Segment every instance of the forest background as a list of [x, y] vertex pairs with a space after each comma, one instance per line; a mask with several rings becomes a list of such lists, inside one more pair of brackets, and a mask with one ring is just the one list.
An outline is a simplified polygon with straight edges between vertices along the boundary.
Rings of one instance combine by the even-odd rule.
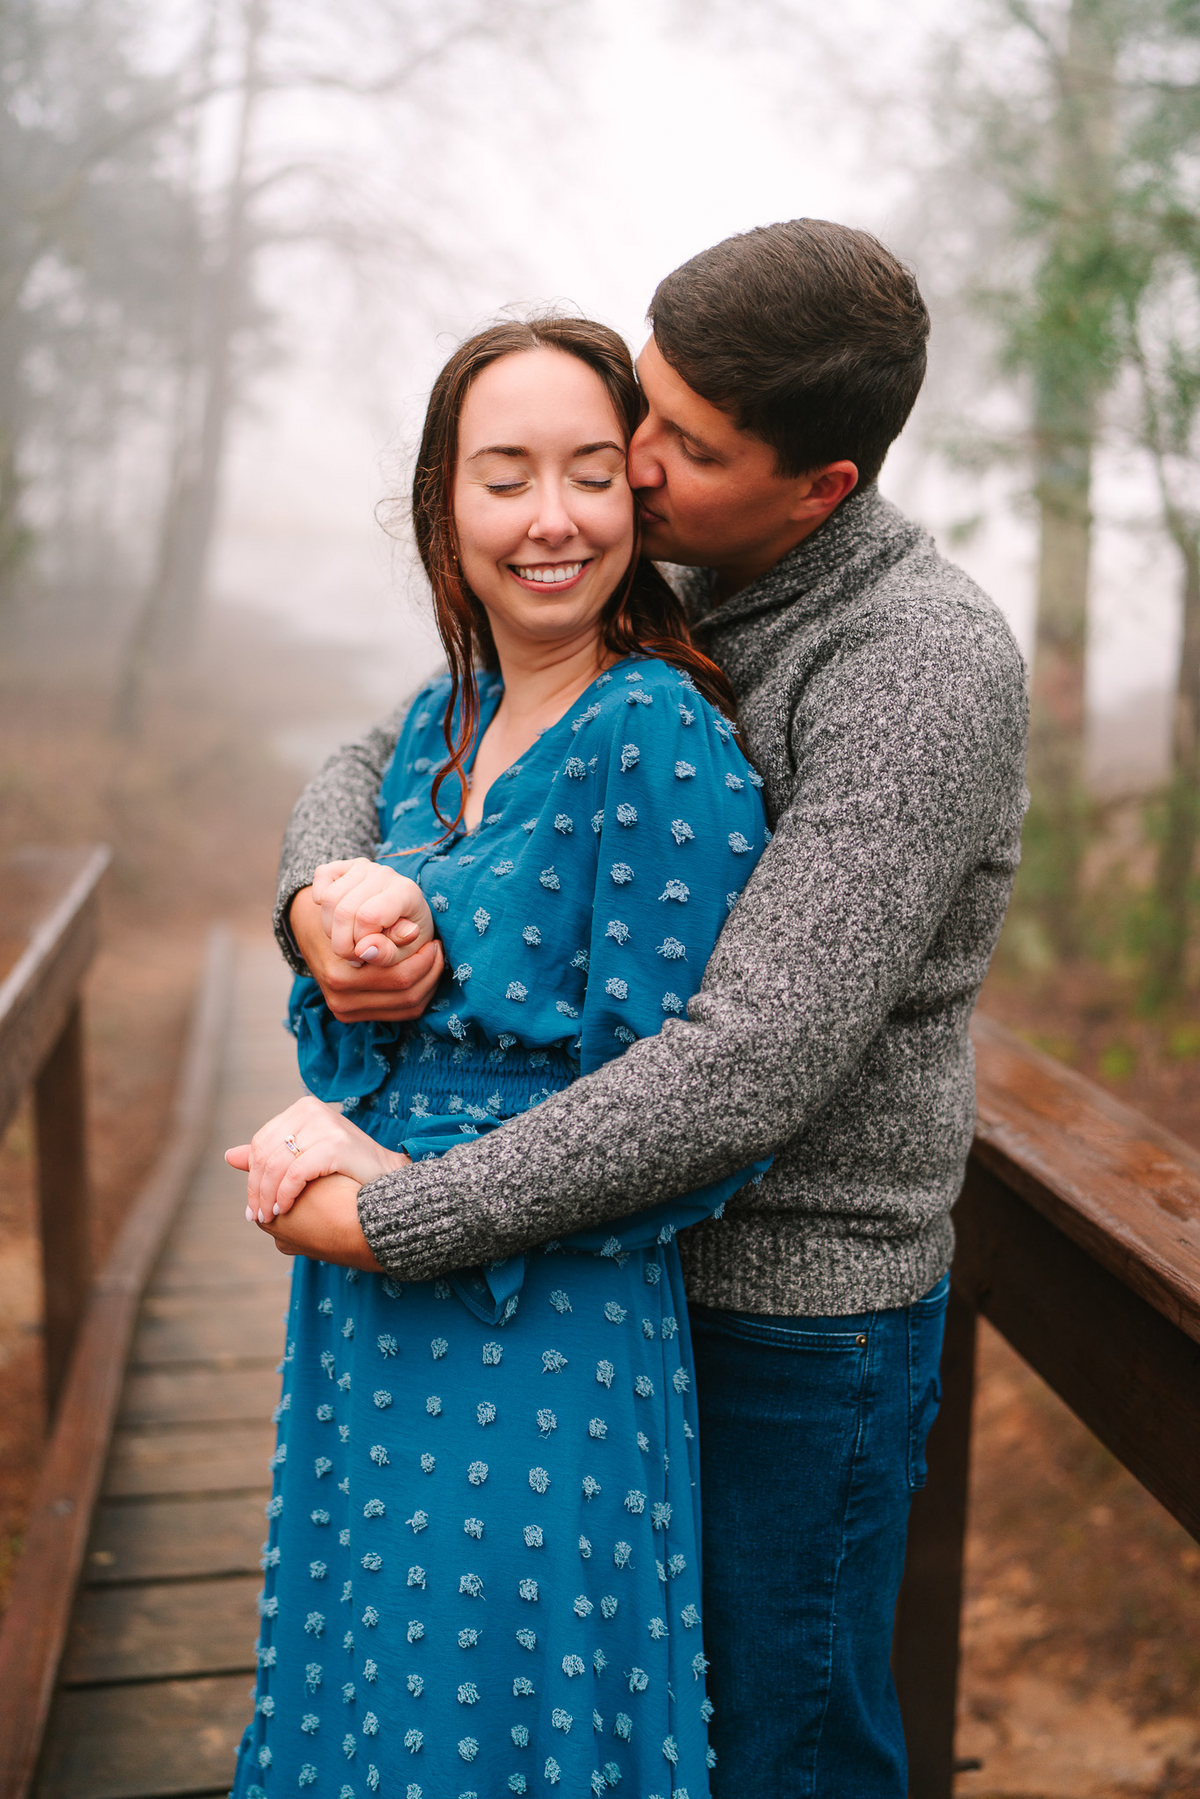
[[[454, 340], [505, 306], [563, 300], [614, 325], [638, 348], [657, 278], [705, 244], [757, 224], [808, 213], [869, 228], [914, 263], [934, 316], [930, 381], [881, 483], [1005, 608], [1032, 665], [1031, 807], [1023, 869], [984, 1007], [1200, 1145], [1197, 840], [1200, 814], [1200, 0], [849, 0], [836, 10], [791, 0], [287, 0], [0, 0], [0, 857], [23, 843], [105, 840], [115, 848], [103, 952], [88, 995], [98, 1254], [156, 1147], [207, 922], [263, 934], [281, 824], [306, 774], [438, 664], [438, 649], [407, 540], [393, 521], [429, 380]], [[1200, 1553], [996, 1339], [987, 1338], [973, 1482], [960, 1792], [996, 1796], [1200, 1795]], [[30, 1122], [20, 1116], [0, 1148], [0, 1585], [16, 1555], [43, 1428]]]

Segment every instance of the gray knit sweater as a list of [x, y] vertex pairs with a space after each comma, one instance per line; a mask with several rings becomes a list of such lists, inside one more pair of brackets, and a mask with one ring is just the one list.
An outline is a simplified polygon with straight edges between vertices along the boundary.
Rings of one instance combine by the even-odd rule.
[[[973, 1061], [967, 1025], [1003, 920], [1018, 858], [1024, 804], [1025, 686], [1021, 658], [1002, 616], [965, 575], [940, 557], [931, 539], [870, 487], [846, 500], [821, 529], [743, 591], [708, 611], [709, 580], [693, 576], [688, 592], [698, 641], [728, 672], [739, 698], [744, 746], [762, 773], [773, 839], [725, 927], [688, 1015], [494, 1133], [361, 1190], [360, 1219], [383, 1265], [411, 1280], [492, 1259], [681, 1194], [773, 1152], [768, 1176], [680, 1240], [689, 1293], [700, 1304], [759, 1313], [825, 1315], [904, 1305], [926, 1292], [950, 1263], [950, 1210], [961, 1184], [974, 1122]], [[321, 860], [375, 851], [375, 794], [397, 730], [395, 725], [336, 755], [301, 798], [284, 843], [277, 923], [291, 961], [285, 910]]]

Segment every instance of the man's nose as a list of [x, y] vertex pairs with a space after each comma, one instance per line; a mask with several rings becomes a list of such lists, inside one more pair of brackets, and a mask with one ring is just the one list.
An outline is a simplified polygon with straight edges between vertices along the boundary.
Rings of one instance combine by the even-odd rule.
[[654, 444], [654, 435], [648, 420], [639, 425], [631, 438], [627, 455], [627, 478], [632, 489], [656, 488], [665, 484], [665, 475]]

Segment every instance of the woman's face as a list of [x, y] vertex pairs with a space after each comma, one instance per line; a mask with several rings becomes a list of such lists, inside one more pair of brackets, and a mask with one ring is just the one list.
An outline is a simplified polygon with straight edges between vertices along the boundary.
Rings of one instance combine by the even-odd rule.
[[460, 421], [454, 504], [462, 575], [487, 611], [498, 650], [566, 647], [594, 634], [601, 611], [628, 566], [633, 547], [634, 511], [626, 476], [624, 431], [601, 379], [579, 358], [555, 349], [540, 347], [507, 355], [488, 365], [470, 386]]

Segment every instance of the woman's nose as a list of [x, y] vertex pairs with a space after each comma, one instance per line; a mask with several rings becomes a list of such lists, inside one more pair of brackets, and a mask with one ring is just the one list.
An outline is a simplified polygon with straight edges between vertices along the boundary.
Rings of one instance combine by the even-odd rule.
[[546, 493], [541, 496], [537, 517], [528, 530], [531, 539], [544, 543], [549, 547], [558, 547], [576, 535], [578, 530], [561, 497], [555, 493]]

